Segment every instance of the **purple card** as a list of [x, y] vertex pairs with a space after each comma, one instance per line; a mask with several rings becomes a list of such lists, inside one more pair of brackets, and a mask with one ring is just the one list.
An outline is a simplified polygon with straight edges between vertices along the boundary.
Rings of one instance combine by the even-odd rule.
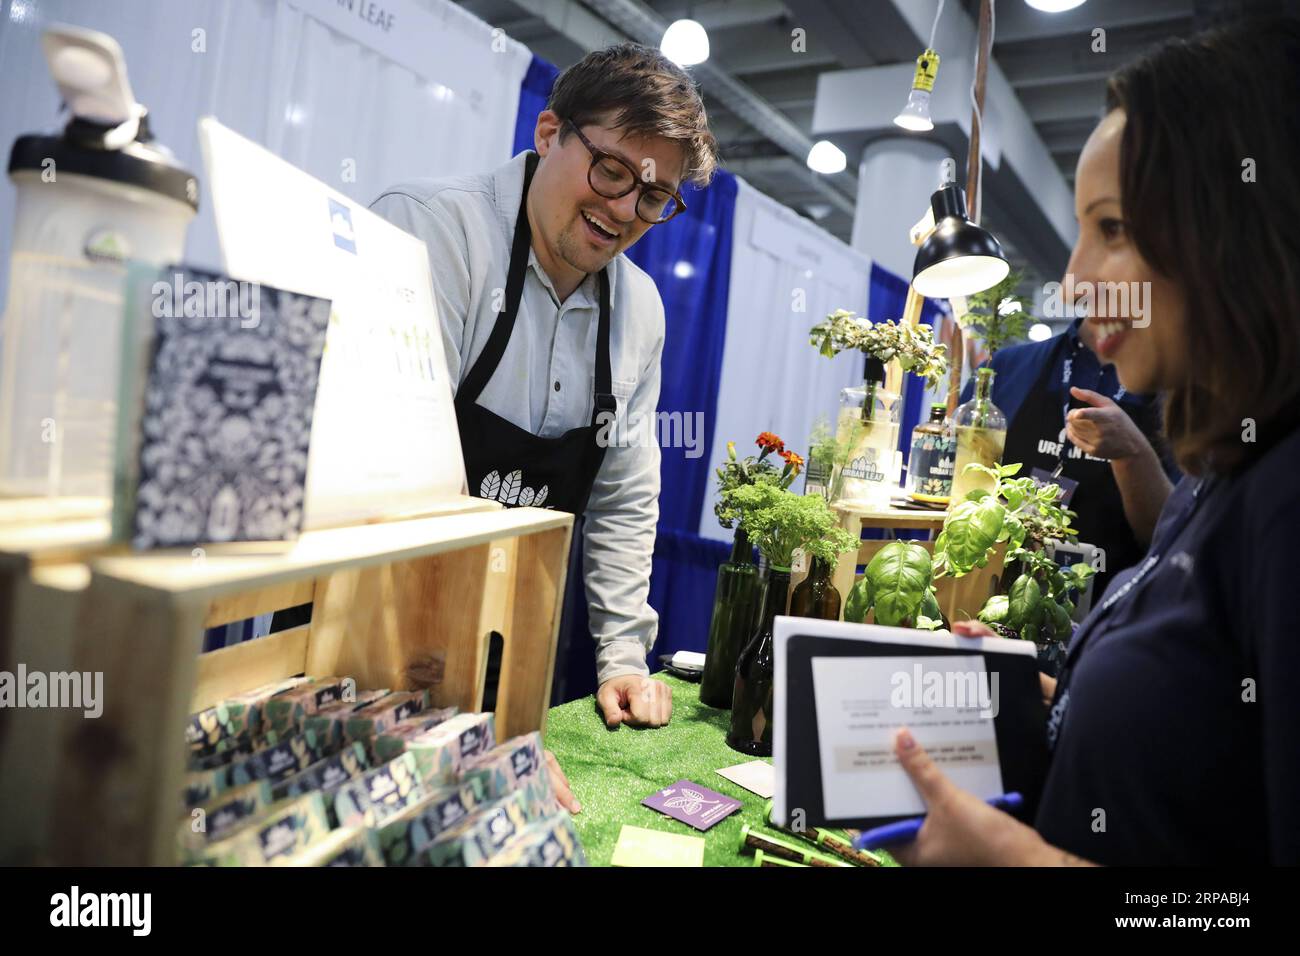
[[685, 823], [701, 831], [705, 831], [741, 807], [741, 801], [724, 795], [688, 780], [680, 780], [670, 786], [656, 792], [642, 801], [644, 805]]

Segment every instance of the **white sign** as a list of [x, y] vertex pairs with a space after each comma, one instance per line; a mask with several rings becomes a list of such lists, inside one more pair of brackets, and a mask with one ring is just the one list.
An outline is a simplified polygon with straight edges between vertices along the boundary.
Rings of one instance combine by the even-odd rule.
[[[468, 85], [481, 67], [481, 58], [460, 46], [452, 46], [436, 58], [430, 57], [426, 37], [449, 29], [445, 22], [411, 0], [288, 0], [289, 4], [334, 30], [375, 51], [426, 79], [451, 87], [463, 95], [469, 95]], [[494, 40], [503, 43], [503, 36]]]
[[466, 479], [425, 243], [208, 117], [199, 124], [225, 270], [235, 277], [331, 299], [332, 306], [315, 407], [309, 455], [305, 525], [308, 529], [420, 512], [462, 492]]

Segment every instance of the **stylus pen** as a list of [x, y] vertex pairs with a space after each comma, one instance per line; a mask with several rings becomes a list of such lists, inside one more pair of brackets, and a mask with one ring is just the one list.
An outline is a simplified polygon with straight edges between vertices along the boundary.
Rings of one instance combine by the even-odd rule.
[[[925, 817], [917, 817], [864, 831], [854, 838], [853, 843], [854, 848], [871, 850], [910, 842], [914, 839], [925, 821]], [[1023, 804], [1023, 796], [1018, 791], [988, 798], [986, 802], [993, 807], [1004, 810], [1015, 810]]]

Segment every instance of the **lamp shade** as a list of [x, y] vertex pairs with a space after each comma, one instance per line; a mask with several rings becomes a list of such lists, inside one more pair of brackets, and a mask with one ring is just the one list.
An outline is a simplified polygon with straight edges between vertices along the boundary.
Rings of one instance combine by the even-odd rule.
[[947, 184], [931, 195], [931, 204], [936, 226], [918, 250], [914, 263], [912, 286], [922, 296], [941, 299], [972, 295], [985, 290], [1000, 282], [1011, 270], [999, 242], [991, 233], [970, 221], [967, 215], [964, 193], [957, 185]]

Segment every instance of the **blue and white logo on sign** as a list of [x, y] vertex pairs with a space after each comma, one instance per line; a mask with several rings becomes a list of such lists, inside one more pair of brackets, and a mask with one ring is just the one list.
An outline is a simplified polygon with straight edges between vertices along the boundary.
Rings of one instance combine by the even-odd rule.
[[351, 215], [349, 208], [333, 199], [329, 199], [330, 219], [334, 242], [336, 246], [353, 254], [357, 252]]

